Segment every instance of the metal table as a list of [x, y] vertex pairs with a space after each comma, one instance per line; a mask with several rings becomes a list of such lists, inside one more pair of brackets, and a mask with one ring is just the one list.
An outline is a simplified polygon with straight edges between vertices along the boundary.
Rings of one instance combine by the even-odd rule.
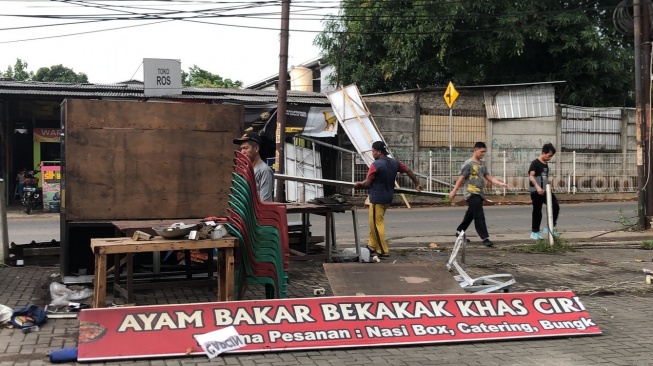
[[289, 203], [286, 205], [288, 214], [297, 213], [301, 214], [303, 227], [302, 234], [303, 236], [302, 241], [305, 246], [305, 252], [308, 252], [309, 236], [309, 214], [315, 214], [320, 215], [325, 217], [325, 238], [326, 262], [332, 262], [331, 254], [332, 250], [336, 248], [336, 239], [335, 225], [333, 217], [333, 213], [342, 213], [348, 211], [352, 211], [352, 216], [354, 232], [356, 252], [360, 263], [361, 259], [360, 246], [358, 235], [358, 227], [356, 206], [350, 203], [336, 204], [295, 203]]

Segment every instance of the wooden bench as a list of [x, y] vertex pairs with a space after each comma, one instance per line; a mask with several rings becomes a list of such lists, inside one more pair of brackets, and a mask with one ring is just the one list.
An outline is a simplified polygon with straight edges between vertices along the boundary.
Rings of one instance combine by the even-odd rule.
[[[105, 307], [107, 284], [107, 255], [115, 255], [118, 259], [121, 254], [126, 254], [127, 281], [124, 290], [119, 283], [121, 259], [116, 260], [114, 275], [114, 288], [130, 298], [134, 289], [133, 278], [133, 267], [132, 256], [136, 253], [170, 251], [168, 250], [218, 249], [218, 271], [217, 282], [218, 288], [217, 301], [234, 301], [234, 260], [233, 251], [237, 242], [237, 238], [225, 238], [213, 240], [165, 239], [161, 237], [156, 237], [148, 241], [135, 241], [130, 238], [113, 238], [91, 239], [91, 248], [95, 257], [95, 270], [93, 308]], [[211, 255], [208, 261], [212, 261]]]

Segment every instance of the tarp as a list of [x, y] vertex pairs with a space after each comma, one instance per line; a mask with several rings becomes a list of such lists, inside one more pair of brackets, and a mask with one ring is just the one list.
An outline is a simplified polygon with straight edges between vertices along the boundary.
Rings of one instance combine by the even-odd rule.
[[[332, 137], [336, 136], [338, 124], [337, 119], [330, 106], [288, 105], [286, 112], [286, 134], [289, 135], [300, 133], [305, 136], [314, 137]], [[277, 119], [277, 104], [269, 104], [258, 106], [245, 106], [245, 129], [252, 128], [255, 132], [262, 129], [265, 131], [265, 135], [270, 141], [274, 141]]]

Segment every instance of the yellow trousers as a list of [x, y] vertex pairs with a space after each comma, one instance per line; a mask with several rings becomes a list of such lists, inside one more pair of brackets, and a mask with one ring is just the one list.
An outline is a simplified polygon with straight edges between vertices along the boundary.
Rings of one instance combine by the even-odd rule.
[[387, 204], [374, 204], [370, 203], [369, 210], [369, 225], [370, 229], [368, 242], [369, 246], [375, 249], [378, 254], [388, 254], [389, 252], [386, 241], [385, 234], [384, 215], [387, 208], [391, 205]]

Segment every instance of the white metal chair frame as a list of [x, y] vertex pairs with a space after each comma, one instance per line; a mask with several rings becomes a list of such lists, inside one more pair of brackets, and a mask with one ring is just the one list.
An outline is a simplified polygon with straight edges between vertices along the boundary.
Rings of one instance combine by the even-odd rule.
[[505, 292], [509, 292], [509, 287], [516, 282], [513, 275], [509, 274], [496, 274], [473, 278], [468, 275], [457, 261], [457, 255], [461, 248], [464, 250], [464, 246], [467, 240], [464, 231], [461, 231], [457, 238], [446, 266], [449, 271], [451, 271], [453, 267], [458, 274], [453, 277], [466, 292], [470, 292], [482, 294], [502, 290]]

